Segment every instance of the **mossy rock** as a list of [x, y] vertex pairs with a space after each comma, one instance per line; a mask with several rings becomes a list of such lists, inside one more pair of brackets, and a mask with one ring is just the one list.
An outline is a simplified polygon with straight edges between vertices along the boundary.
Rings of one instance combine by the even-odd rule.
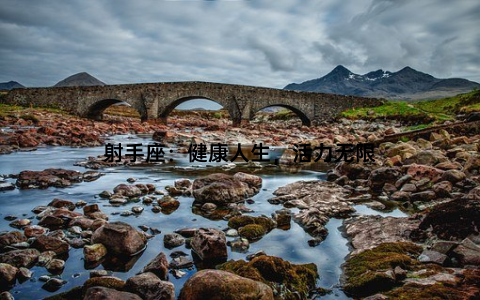
[[249, 262], [241, 260], [227, 262], [219, 266], [219, 269], [231, 272], [241, 276], [266, 283], [279, 293], [281, 293], [281, 299], [297, 299], [294, 293], [298, 293], [304, 297], [307, 297], [309, 291], [315, 288], [316, 281], [318, 277], [318, 273], [316, 265], [312, 263], [310, 264], [296, 265], [277, 257], [264, 255], [255, 258]]
[[395, 279], [387, 272], [398, 266], [406, 270], [410, 270], [420, 262], [415, 259], [421, 252], [423, 248], [412, 243], [404, 242], [396, 243], [384, 243], [370, 250], [365, 251], [349, 258], [345, 264], [345, 274], [347, 278], [344, 290], [348, 294], [356, 296], [365, 296], [375, 294], [375, 293], [391, 289], [395, 284]]
[[40, 122], [40, 120], [35, 115], [31, 114], [23, 114], [25, 115], [21, 115], [20, 118], [27, 121], [32, 121], [32, 123], [36, 124]]
[[433, 299], [437, 300], [448, 299], [474, 299], [474, 295], [479, 293], [479, 289], [472, 286], [468, 288], [461, 286], [450, 286], [440, 283], [426, 286], [424, 285], [418, 285], [410, 284], [396, 289], [384, 294], [390, 299], [398, 299], [402, 300], [419, 299]]
[[113, 289], [121, 291], [123, 290], [125, 285], [125, 281], [124, 281], [119, 278], [111, 276], [106, 276], [102, 277], [94, 277], [87, 280], [85, 282], [83, 286], [83, 294], [85, 294], [89, 288], [96, 286], [99, 286]]
[[177, 210], [180, 205], [180, 203], [179, 201], [174, 199], [175, 200], [171, 200], [160, 202], [158, 203], [161, 208], [162, 213], [166, 214], [170, 214], [175, 211]]
[[46, 300], [65, 300], [78, 299], [82, 299], [82, 286], [77, 286], [67, 291], [51, 296], [44, 298]]
[[265, 228], [261, 225], [255, 224], [248, 224], [248, 225], [241, 227], [238, 231], [239, 235], [249, 240], [250, 241], [258, 240], [263, 237], [266, 233], [266, 232]]
[[240, 215], [242, 216], [235, 216], [229, 219], [228, 226], [231, 228], [238, 229], [247, 225], [254, 224], [260, 225], [264, 228], [266, 232], [269, 232], [274, 229], [276, 225], [274, 221], [271, 219], [267, 217], [263, 216], [256, 217], [244, 215]]
[[211, 211], [205, 211], [200, 208], [202, 207], [197, 206], [193, 206], [192, 209], [192, 213], [199, 215], [210, 220], [222, 220], [228, 215], [232, 213], [231, 209], [225, 207], [221, 207]]

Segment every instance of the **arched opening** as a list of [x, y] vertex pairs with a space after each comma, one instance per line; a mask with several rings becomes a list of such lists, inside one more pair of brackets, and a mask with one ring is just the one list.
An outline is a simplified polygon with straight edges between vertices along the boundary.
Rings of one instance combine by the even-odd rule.
[[159, 116], [165, 124], [177, 124], [184, 125], [188, 127], [197, 127], [224, 128], [232, 124], [232, 117], [229, 111], [217, 101], [204, 97], [192, 96], [190, 97], [185, 97], [172, 102]]
[[106, 99], [97, 102], [90, 107], [88, 111], [87, 117], [95, 120], [112, 119], [124, 118], [143, 119], [141, 114], [133, 107], [128, 103], [120, 100], [114, 99]]
[[288, 105], [277, 104], [267, 106], [261, 109], [254, 114], [251, 122], [254, 123], [273, 123], [271, 122], [285, 123], [285, 125], [294, 126], [311, 126], [311, 121], [303, 112], [296, 108]]

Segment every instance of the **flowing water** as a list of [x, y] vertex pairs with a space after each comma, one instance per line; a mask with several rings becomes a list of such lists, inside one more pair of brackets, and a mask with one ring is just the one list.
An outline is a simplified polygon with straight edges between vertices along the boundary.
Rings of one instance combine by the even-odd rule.
[[[147, 248], [134, 264], [130, 264], [126, 271], [119, 266], [115, 266], [114, 276], [125, 279], [135, 275], [162, 250], [168, 256], [171, 252], [179, 250], [189, 253], [191, 252], [183, 246], [168, 250], [163, 245], [163, 234], [187, 227], [208, 227], [222, 229], [228, 227], [225, 220], [214, 221], [192, 213], [193, 197], [179, 197], [180, 207], [170, 215], [152, 212], [150, 208], [140, 203], [130, 203], [121, 207], [111, 207], [108, 202], [97, 197], [99, 193], [105, 190], [112, 191], [115, 186], [126, 181], [130, 177], [138, 178], [137, 183], [153, 183], [161, 190], [167, 185], [173, 185], [174, 180], [181, 178], [188, 178], [192, 180], [199, 176], [218, 171], [218, 164], [196, 164], [192, 169], [186, 154], [174, 154], [165, 156], [174, 158], [175, 168], [170, 165], [152, 167], [120, 167], [101, 170], [105, 175], [95, 181], [75, 184], [67, 188], [51, 188], [44, 190], [19, 190], [0, 192], [0, 232], [13, 230], [3, 218], [8, 215], [15, 215], [20, 218], [35, 218], [32, 210], [35, 206], [48, 204], [53, 198], [60, 198], [74, 201], [83, 200], [90, 204], [97, 203], [103, 212], [107, 213], [111, 221], [124, 221], [135, 227], [143, 225], [160, 229], [162, 233], [149, 240]], [[338, 287], [341, 274], [341, 266], [349, 252], [348, 242], [339, 229], [342, 225], [342, 220], [332, 218], [327, 225], [329, 234], [325, 241], [315, 247], [308, 246], [307, 241], [311, 238], [300, 226], [293, 222], [289, 230], [275, 229], [260, 240], [251, 244], [247, 253], [231, 252], [229, 247], [229, 259], [245, 259], [246, 255], [262, 250], [271, 255], [278, 256], [293, 263], [316, 263], [320, 276], [318, 286], [332, 289], [332, 293], [323, 297], [339, 299], [347, 298]], [[78, 170], [84, 172], [85, 168], [73, 166], [74, 163], [82, 160], [89, 156], [96, 156], [104, 153], [104, 146], [91, 148], [49, 147], [30, 152], [19, 152], [0, 156], [0, 174], [9, 174], [18, 173], [23, 170], [41, 170], [52, 167]], [[272, 205], [267, 201], [277, 188], [299, 180], [324, 179], [325, 174], [314, 169], [290, 172], [276, 168], [267, 168], [260, 170], [254, 169], [263, 180], [262, 190], [253, 199], [255, 203], [246, 205], [255, 211], [251, 215], [269, 215], [282, 206]], [[89, 277], [89, 270], [84, 268], [83, 249], [71, 249], [61, 278], [68, 282], [55, 293], [62, 292], [83, 284]], [[39, 276], [48, 274], [45, 268], [36, 266], [31, 269], [34, 273], [33, 279], [17, 285], [10, 291], [16, 299], [39, 299], [54, 294], [42, 289], [43, 282], [38, 281]], [[152, 141], [148, 136], [114, 136], [111, 143], [141, 142], [144, 146]], [[371, 214], [405, 216], [398, 209], [388, 213], [379, 212], [358, 204], [356, 208], [359, 214]], [[137, 216], [122, 217], [110, 213], [128, 210], [135, 205], [145, 206], [144, 212]], [[187, 271], [187, 276], [177, 279], [170, 274], [169, 279], [175, 286], [177, 296], [185, 281], [195, 273], [194, 269]], [[104, 269], [102, 264], [95, 269]]]

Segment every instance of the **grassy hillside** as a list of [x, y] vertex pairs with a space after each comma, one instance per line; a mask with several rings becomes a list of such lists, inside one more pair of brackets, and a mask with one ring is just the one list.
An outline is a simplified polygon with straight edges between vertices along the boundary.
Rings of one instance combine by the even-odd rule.
[[434, 124], [448, 120], [453, 120], [457, 114], [466, 113], [473, 111], [480, 111], [480, 91], [476, 90], [469, 93], [459, 95], [452, 97], [434, 100], [415, 102], [393, 101], [388, 101], [383, 105], [376, 107], [353, 109], [344, 112], [339, 116], [351, 119], [365, 119], [369, 120], [380, 119], [391, 119], [400, 120], [407, 124], [412, 125], [411, 129], [425, 128]]
[[454, 115], [461, 113], [464, 113], [472, 111], [480, 111], [480, 91], [476, 90], [469, 93], [457, 95], [457, 96], [442, 99], [419, 102], [415, 103], [416, 107], [428, 112], [440, 114], [439, 113]]

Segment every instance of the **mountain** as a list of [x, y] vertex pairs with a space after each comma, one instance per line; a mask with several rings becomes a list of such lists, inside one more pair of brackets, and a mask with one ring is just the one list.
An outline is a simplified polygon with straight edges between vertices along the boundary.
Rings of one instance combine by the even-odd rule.
[[0, 83], [0, 90], [10, 90], [16, 88], [21, 88], [25, 87], [21, 84], [15, 81], [8, 81], [10, 82], [6, 82]]
[[68, 77], [54, 85], [54, 87], [63, 87], [84, 86], [102, 86], [106, 85], [106, 84], [87, 73], [86, 72], [82, 72]]
[[355, 74], [343, 66], [339, 65], [329, 73], [323, 77], [311, 80], [298, 84], [292, 83], [283, 88], [288, 90], [309, 91], [323, 93], [328, 93], [369, 97], [405, 100], [417, 100], [443, 98], [472, 91], [474, 89], [480, 89], [480, 84], [464, 79], [459, 78], [441, 79], [436, 78], [428, 74], [417, 71], [407, 66], [399, 71], [393, 72], [379, 70], [370, 72], [363, 75]]

